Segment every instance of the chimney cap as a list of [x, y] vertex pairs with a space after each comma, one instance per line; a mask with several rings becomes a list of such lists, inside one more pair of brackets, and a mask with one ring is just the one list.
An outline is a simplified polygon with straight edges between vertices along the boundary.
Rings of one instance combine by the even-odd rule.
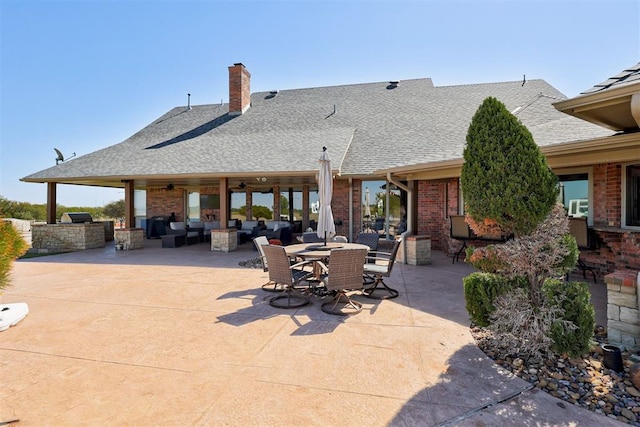
[[240, 66], [244, 67], [244, 65], [240, 62], [236, 63], [232, 64], [235, 66]]

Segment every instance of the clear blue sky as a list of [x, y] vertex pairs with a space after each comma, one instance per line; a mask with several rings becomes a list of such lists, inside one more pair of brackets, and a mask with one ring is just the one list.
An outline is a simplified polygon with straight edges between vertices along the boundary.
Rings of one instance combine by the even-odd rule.
[[[55, 146], [68, 157], [74, 152], [79, 156], [122, 141], [175, 106], [185, 105], [188, 92], [194, 104], [228, 102], [227, 67], [238, 61], [244, 63], [252, 74], [252, 92], [258, 91], [431, 77], [437, 86], [520, 80], [525, 73], [528, 79], [544, 79], [570, 98], [640, 60], [640, 2], [636, 0], [582, 1], [560, 0], [542, 1], [231, 1], [68, 1], [0, 0], [1, 101], [0, 108], [0, 195], [8, 199], [38, 203], [46, 202], [46, 184], [21, 183], [18, 179], [55, 164]], [[69, 206], [100, 206], [123, 197], [122, 191], [59, 185], [57, 202]]]

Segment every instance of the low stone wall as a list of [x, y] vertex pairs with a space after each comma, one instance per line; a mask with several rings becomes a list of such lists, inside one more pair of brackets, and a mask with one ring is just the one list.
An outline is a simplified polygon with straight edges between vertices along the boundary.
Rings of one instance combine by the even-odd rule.
[[605, 276], [605, 282], [607, 286], [607, 317], [608, 321], [607, 326], [609, 342], [620, 345], [627, 348], [635, 349], [640, 348], [640, 294], [638, 291], [638, 283], [640, 280], [640, 273], [630, 270], [619, 270]]
[[126, 228], [122, 229], [116, 229], [114, 234], [116, 249], [123, 250], [131, 250], [142, 249], [144, 246], [145, 230], [141, 228]]
[[32, 247], [29, 252], [36, 253], [56, 253], [78, 251], [87, 249], [100, 248], [105, 246], [105, 228], [103, 224], [99, 223], [84, 223], [82, 224], [52, 224], [34, 225], [32, 229]]
[[211, 251], [216, 251], [229, 252], [237, 250], [238, 238], [238, 234], [236, 229], [215, 229], [211, 231]]

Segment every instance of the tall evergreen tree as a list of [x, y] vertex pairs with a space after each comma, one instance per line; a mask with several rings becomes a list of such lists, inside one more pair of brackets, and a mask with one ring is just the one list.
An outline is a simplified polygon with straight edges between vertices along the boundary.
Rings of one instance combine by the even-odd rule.
[[464, 164], [462, 168], [461, 181], [467, 213], [474, 221], [480, 223], [488, 219], [496, 223], [505, 234], [525, 235], [531, 232], [550, 212], [557, 199], [557, 178], [550, 169], [528, 129], [495, 98], [491, 97], [485, 99], [474, 115], [466, 137], [467, 144], [464, 151]]

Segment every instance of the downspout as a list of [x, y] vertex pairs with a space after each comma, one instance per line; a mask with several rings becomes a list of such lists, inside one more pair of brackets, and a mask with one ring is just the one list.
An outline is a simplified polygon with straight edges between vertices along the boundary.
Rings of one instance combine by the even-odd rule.
[[353, 195], [352, 178], [348, 178], [349, 188], [349, 197], [348, 195], [349, 205], [348, 215], [349, 221], [349, 241], [353, 241]]
[[390, 205], [389, 207], [390, 199], [390, 184], [388, 180], [386, 187], [385, 215], [385, 237], [388, 241], [390, 236], [389, 233], [389, 225]]
[[[406, 209], [407, 219], [407, 230], [403, 233], [404, 237], [402, 238], [403, 252], [403, 263], [407, 265], [407, 249], [406, 236], [410, 235], [414, 232], [411, 229], [411, 225], [413, 222], [413, 197], [411, 187], [408, 187], [399, 182], [394, 180], [390, 173], [387, 173], [387, 182], [392, 183], [406, 192], [407, 192], [407, 205]], [[389, 193], [387, 191], [387, 197], [389, 197]], [[387, 204], [388, 207], [388, 201]]]

